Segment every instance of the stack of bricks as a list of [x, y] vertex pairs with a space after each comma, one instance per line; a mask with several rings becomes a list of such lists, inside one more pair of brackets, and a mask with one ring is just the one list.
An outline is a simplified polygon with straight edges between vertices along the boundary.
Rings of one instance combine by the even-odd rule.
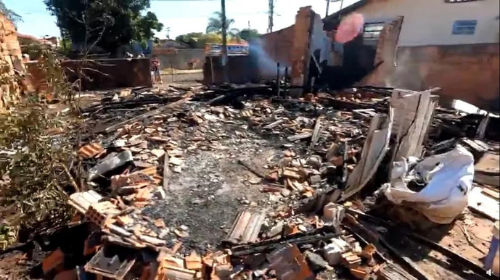
[[91, 205], [86, 212], [85, 215], [90, 221], [102, 227], [113, 223], [113, 217], [117, 216], [120, 212], [116, 205], [108, 201], [102, 201], [104, 202], [99, 202]]
[[0, 73], [0, 110], [6, 108], [10, 105], [16, 102], [20, 95], [21, 91], [21, 85], [15, 77], [16, 70], [19, 73], [26, 73], [22, 61], [22, 57], [21, 48], [17, 36], [15, 25], [4, 15], [0, 13], [0, 50], [1, 54], [0, 59], [0, 69], [3, 69]]

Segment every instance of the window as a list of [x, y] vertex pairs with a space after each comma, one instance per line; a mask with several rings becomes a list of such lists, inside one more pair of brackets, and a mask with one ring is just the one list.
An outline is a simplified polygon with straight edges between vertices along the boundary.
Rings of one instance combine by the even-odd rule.
[[459, 3], [470, 2], [479, 1], [483, 1], [481, 0], [444, 0], [445, 3]]
[[453, 35], [471, 35], [475, 34], [475, 30], [477, 25], [477, 20], [458, 20], [454, 22], [452, 32]]
[[378, 22], [376, 23], [366, 23], [364, 26], [363, 33], [363, 37], [366, 39], [378, 39], [379, 36], [384, 27], [385, 23], [383, 22]]

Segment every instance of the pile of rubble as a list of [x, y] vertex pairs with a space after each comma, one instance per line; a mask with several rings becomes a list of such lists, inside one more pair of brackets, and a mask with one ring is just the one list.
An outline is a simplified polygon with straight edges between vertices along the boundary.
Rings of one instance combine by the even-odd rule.
[[[199, 100], [213, 99], [213, 93], [173, 88], [165, 97], [146, 90], [115, 93], [85, 111], [95, 128], [84, 137], [88, 142], [77, 149], [86, 171], [87, 191], [71, 194], [68, 203], [78, 211], [73, 223], [87, 233], [82, 240], [75, 240], [73, 246], [81, 245], [80, 250], [57, 248], [42, 263], [42, 274], [60, 279], [74, 279], [67, 272], [73, 263], [72, 276], [94, 274], [107, 279], [298, 279], [426, 279], [426, 273], [404, 258], [384, 238], [384, 232], [400, 230], [393, 223], [381, 221], [367, 214], [370, 199], [379, 199], [395, 186], [388, 168], [395, 158], [408, 159], [422, 153], [424, 137], [414, 140], [421, 133], [425, 134], [433, 122], [426, 114], [435, 107], [430, 92], [410, 93], [401, 98], [418, 98], [418, 105], [412, 103], [401, 108], [394, 99], [395, 91], [380, 89], [367, 95], [358, 92], [332, 97], [327, 95], [309, 96], [299, 99], [275, 98], [252, 96], [249, 101], [240, 96], [238, 100], [243, 109], [235, 109], [233, 104], [208, 107]], [[262, 202], [240, 198], [241, 209], [230, 228], [223, 228], [227, 236], [220, 241], [215, 233], [203, 232], [211, 242], [203, 245], [195, 244], [201, 234], [166, 212], [175, 212], [173, 190], [176, 178], [190, 175], [185, 172], [188, 158], [200, 152], [222, 152], [218, 157], [227, 157], [254, 175], [247, 180], [248, 187], [259, 186]], [[260, 166], [241, 157], [249, 142], [261, 138], [267, 139], [282, 152], [268, 158], [267, 163]], [[482, 269], [444, 248], [436, 248], [478, 274], [485, 275]], [[351, 198], [363, 190], [376, 189], [388, 182], [386, 186], [364, 201]], [[207, 172], [205, 181], [221, 181]], [[154, 110], [149, 107], [160, 103], [168, 103]], [[205, 195], [206, 204], [214, 200], [210, 195]], [[204, 207], [199, 200], [192, 207]], [[192, 164], [204, 165], [198, 158]], [[228, 146], [234, 147], [236, 152], [229, 151]], [[115, 120], [110, 126], [107, 120]]]

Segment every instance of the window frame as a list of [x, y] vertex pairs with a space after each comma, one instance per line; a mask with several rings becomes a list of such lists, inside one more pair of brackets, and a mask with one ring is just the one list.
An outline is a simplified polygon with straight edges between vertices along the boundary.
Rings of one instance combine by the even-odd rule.
[[[363, 34], [363, 38], [367, 40], [375, 40], [379, 38], [382, 31], [387, 23], [383, 21], [379, 21], [375, 22], [368, 22], [364, 24], [362, 32]], [[374, 28], [381, 27], [380, 30], [374, 29], [376, 30], [367, 30], [367, 26], [369, 29], [370, 27]], [[371, 36], [366, 36], [369, 35]]]
[[445, 3], [454, 4], [461, 3], [476, 2], [481, 1], [485, 1], [483, 0], [444, 0]]
[[479, 20], [456, 20], [453, 22], [451, 35], [475, 35], [477, 27], [478, 21]]

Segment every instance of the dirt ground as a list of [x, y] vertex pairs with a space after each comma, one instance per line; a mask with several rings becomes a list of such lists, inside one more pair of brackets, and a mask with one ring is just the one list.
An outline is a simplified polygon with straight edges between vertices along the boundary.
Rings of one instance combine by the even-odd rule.
[[203, 80], [203, 72], [197, 71], [189, 73], [177, 73], [173, 75], [169, 74], [163, 74], [161, 75], [162, 79], [164, 85], [175, 84], [196, 84], [198, 80], [199, 81]]

